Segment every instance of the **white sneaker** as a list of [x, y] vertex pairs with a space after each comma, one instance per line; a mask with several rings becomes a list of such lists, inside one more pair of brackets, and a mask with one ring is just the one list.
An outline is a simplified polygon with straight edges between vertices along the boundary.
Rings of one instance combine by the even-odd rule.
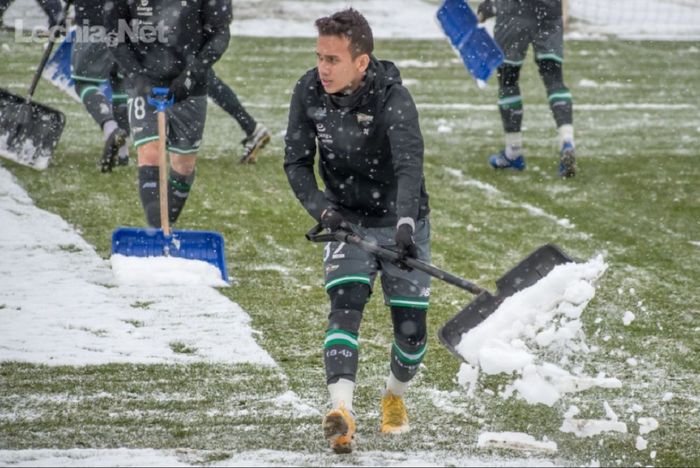
[[242, 165], [247, 163], [251, 164], [255, 163], [259, 154], [260, 150], [264, 148], [270, 140], [271, 136], [267, 129], [262, 125], [258, 123], [253, 133], [242, 140], [241, 144], [244, 146], [244, 151], [239, 161]]

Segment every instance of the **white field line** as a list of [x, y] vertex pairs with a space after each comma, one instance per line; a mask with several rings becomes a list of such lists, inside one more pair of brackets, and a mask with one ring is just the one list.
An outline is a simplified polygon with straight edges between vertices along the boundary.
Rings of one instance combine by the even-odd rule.
[[[497, 203], [506, 207], [523, 209], [533, 216], [545, 218], [566, 229], [575, 229], [576, 225], [566, 218], [559, 218], [552, 214], [548, 213], [542, 209], [528, 203], [517, 203], [507, 199], [504, 193], [488, 183], [466, 177], [461, 170], [452, 168], [445, 168], [445, 171], [457, 179], [459, 184], [463, 186], [475, 187]], [[578, 235], [583, 239], [590, 239], [592, 235], [578, 231]]]
[[[697, 106], [686, 104], [641, 103], [607, 104], [579, 104], [575, 103], [574, 108], [578, 111], [628, 111], [651, 110], [666, 110], [670, 111], [685, 110], [696, 110]], [[496, 104], [443, 103], [416, 103], [418, 110], [467, 110], [490, 111], [496, 107]], [[245, 107], [268, 109], [289, 109], [289, 104], [278, 104], [246, 102]], [[526, 107], [537, 109], [549, 109], [549, 105], [539, 104], [530, 104]]]
[[[596, 111], [618, 111], [657, 110], [696, 110], [698, 107], [688, 104], [668, 104], [646, 103], [605, 104], [580, 104], [574, 103], [575, 110]], [[491, 105], [460, 103], [445, 104], [435, 103], [421, 103], [417, 104], [418, 109], [435, 110], [492, 110], [496, 104]], [[537, 104], [529, 104], [527, 108], [534, 108], [549, 109], [549, 105]]]

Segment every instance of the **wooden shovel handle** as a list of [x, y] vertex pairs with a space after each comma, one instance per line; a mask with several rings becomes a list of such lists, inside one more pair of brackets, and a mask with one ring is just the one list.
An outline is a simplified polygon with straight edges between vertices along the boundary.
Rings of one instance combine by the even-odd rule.
[[158, 111], [158, 118], [159, 153], [159, 189], [160, 209], [161, 227], [166, 237], [171, 235], [169, 221], [168, 192], [168, 167], [166, 143], [166, 115], [165, 111]]

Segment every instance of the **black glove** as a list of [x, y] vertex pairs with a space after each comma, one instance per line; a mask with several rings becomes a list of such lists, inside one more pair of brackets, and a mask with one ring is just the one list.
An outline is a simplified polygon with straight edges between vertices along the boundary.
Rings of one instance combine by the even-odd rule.
[[496, 15], [496, 10], [494, 5], [491, 0], [485, 0], [477, 7], [477, 17], [479, 22], [482, 23], [488, 19]]
[[347, 222], [339, 212], [331, 208], [327, 208], [322, 212], [321, 217], [321, 222], [322, 226], [333, 232], [339, 229], [343, 229], [350, 230], [350, 226]]
[[403, 260], [408, 257], [413, 258], [417, 258], [418, 253], [417, 251], [417, 247], [413, 238], [413, 229], [411, 225], [407, 223], [403, 223], [398, 226], [395, 239], [399, 254]]
[[174, 98], [177, 103], [188, 98], [197, 85], [206, 82], [208, 70], [205, 66], [197, 62], [195, 62], [184, 69], [181, 74], [172, 81], [169, 87], [170, 94], [169, 96]]

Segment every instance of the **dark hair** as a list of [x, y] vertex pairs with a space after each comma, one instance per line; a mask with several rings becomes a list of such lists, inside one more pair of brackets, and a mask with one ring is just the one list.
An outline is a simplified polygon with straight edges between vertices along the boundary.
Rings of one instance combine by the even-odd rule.
[[336, 36], [347, 37], [350, 42], [350, 50], [351, 54], [354, 58], [362, 54], [372, 55], [374, 47], [373, 35], [372, 30], [364, 16], [353, 8], [349, 8], [335, 13], [332, 16], [319, 18], [315, 22], [319, 35], [326, 36]]

